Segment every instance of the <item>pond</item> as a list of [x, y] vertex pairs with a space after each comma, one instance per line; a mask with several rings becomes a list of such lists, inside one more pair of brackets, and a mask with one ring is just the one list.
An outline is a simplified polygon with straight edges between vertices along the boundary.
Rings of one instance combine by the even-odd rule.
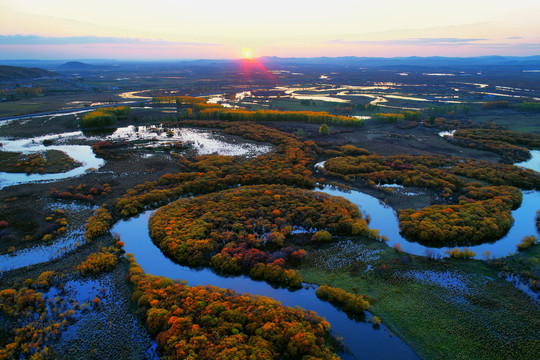
[[[274, 288], [265, 282], [255, 281], [246, 276], [221, 276], [208, 269], [194, 269], [176, 264], [164, 255], [154, 244], [148, 234], [148, 220], [153, 211], [148, 211], [137, 217], [118, 222], [111, 231], [119, 234], [125, 244], [124, 248], [127, 253], [132, 253], [140, 266], [148, 273], [172, 278], [185, 280], [192, 286], [209, 284], [218, 287], [232, 289], [240, 293], [247, 293], [270, 297], [279, 301], [284, 305], [293, 307], [299, 306], [305, 309], [312, 310], [329, 321], [336, 335], [342, 337], [348, 351], [338, 354], [344, 359], [359, 359], [363, 358], [376, 359], [418, 359], [416, 353], [396, 336], [390, 334], [389, 330], [384, 325], [375, 330], [370, 323], [352, 320], [343, 312], [337, 309], [332, 305], [317, 298], [315, 294], [315, 289], [311, 288], [298, 290], [293, 292], [282, 288]], [[372, 317], [367, 312], [366, 317]]]
[[[438, 254], [442, 256], [447, 256], [444, 251], [453, 249], [455, 247], [442, 247], [438, 248], [425, 246], [415, 242], [409, 241], [401, 236], [399, 228], [399, 221], [395, 210], [386, 204], [374, 197], [358, 191], [352, 190], [340, 190], [326, 185], [322, 191], [330, 195], [336, 196], [340, 196], [347, 199], [359, 207], [364, 216], [368, 214], [371, 216], [370, 228], [378, 229], [381, 235], [386, 235], [389, 239], [388, 245], [393, 246], [398, 242], [406, 253], [423, 256], [427, 253]], [[535, 218], [540, 202], [540, 192], [536, 191], [524, 191], [522, 205], [516, 210], [511, 211], [514, 219], [514, 224], [508, 233], [502, 238], [492, 243], [470, 246], [467, 247], [476, 254], [475, 258], [480, 259], [486, 258], [483, 254], [488, 250], [490, 253], [490, 257], [495, 258], [503, 257], [517, 251], [516, 247], [523, 237], [529, 235], [537, 234]]]

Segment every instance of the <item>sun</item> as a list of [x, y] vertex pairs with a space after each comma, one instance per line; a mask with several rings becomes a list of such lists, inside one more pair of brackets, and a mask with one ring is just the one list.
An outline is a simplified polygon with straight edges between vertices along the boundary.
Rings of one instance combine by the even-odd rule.
[[252, 50], [248, 48], [244, 48], [243, 50], [242, 48], [242, 54], [244, 57], [245, 58], [251, 58], [253, 54]]

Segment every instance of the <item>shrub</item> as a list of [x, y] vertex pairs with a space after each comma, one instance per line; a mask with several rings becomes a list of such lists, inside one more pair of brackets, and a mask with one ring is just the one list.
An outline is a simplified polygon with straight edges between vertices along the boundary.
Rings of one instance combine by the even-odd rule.
[[368, 301], [364, 299], [364, 295], [355, 295], [347, 292], [339, 288], [334, 288], [329, 286], [321, 285], [316, 291], [316, 296], [325, 301], [327, 301], [336, 306], [343, 309], [347, 314], [355, 316], [362, 315], [364, 311], [368, 310], [370, 305]]
[[537, 243], [537, 237], [533, 235], [528, 235], [530, 236], [525, 236], [517, 246], [518, 251], [520, 251], [524, 250]]
[[118, 252], [118, 248], [112, 247], [107, 248], [103, 247], [100, 252], [89, 255], [86, 260], [81, 263], [76, 269], [83, 274], [93, 274], [95, 275], [103, 272], [112, 270], [116, 265], [118, 261], [117, 256]]
[[108, 232], [111, 226], [112, 219], [111, 215], [106, 208], [100, 207], [95, 211], [94, 215], [89, 218], [85, 226], [86, 227], [85, 236], [87, 240], [90, 241]]
[[326, 124], [322, 124], [319, 129], [319, 133], [323, 134], [327, 134], [329, 133], [329, 129], [327, 125]]
[[474, 257], [476, 254], [468, 249], [469, 248], [464, 248], [462, 251], [456, 248], [452, 250], [447, 250], [446, 252], [451, 258], [462, 259], [468, 259]]
[[332, 240], [332, 236], [329, 232], [325, 230], [320, 230], [322, 231], [318, 231], [313, 235], [312, 240], [318, 242], [328, 242]]
[[117, 121], [117, 117], [114, 113], [108, 112], [99, 109], [84, 115], [81, 120], [81, 127], [85, 128], [98, 127], [103, 127], [113, 125]]

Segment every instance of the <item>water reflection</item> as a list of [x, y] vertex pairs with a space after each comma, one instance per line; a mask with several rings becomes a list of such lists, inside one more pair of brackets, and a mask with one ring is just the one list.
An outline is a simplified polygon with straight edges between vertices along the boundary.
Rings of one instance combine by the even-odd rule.
[[191, 147], [200, 155], [215, 154], [230, 156], [239, 156], [254, 157], [272, 151], [273, 146], [231, 136], [208, 130], [189, 128], [166, 128], [162, 125], [152, 126], [134, 126], [120, 127], [113, 133], [103, 139], [108, 140], [145, 141], [142, 145], [146, 147], [162, 146], [167, 143], [178, 142]]
[[[132, 125], [111, 130], [112, 132], [86, 132], [79, 131], [22, 139], [11, 140], [6, 138], [0, 138], [3, 151], [17, 152], [26, 154], [58, 149], [82, 165], [67, 172], [47, 174], [33, 174], [0, 172], [0, 189], [7, 186], [33, 182], [47, 182], [75, 177], [100, 168], [105, 164], [104, 160], [96, 157], [90, 145], [72, 145], [68, 143], [76, 140], [97, 141], [119, 141], [123, 140], [137, 143], [133, 146], [146, 147], [155, 147], [178, 142], [184, 147], [191, 147], [198, 155], [216, 154], [228, 156], [237, 156], [254, 157], [272, 151], [275, 146], [224, 134], [212, 130], [188, 128], [165, 128], [161, 125], [153, 126], [136, 126]], [[53, 143], [53, 145], [45, 146], [43, 141]]]
[[[320, 316], [325, 317], [330, 323], [334, 332], [344, 339], [345, 344], [350, 353], [339, 354], [344, 359], [359, 359], [363, 358], [376, 359], [419, 359], [414, 351], [396, 336], [391, 336], [388, 329], [384, 326], [377, 330], [369, 323], [352, 320], [343, 312], [338, 310], [332, 305], [317, 298], [313, 288], [303, 289], [292, 292], [286, 289], [272, 287], [265, 282], [255, 281], [246, 276], [232, 276], [226, 277], [218, 275], [208, 269], [194, 269], [176, 264], [166, 257], [153, 243], [148, 234], [148, 220], [152, 213], [148, 211], [135, 218], [118, 222], [111, 231], [118, 233], [124, 243], [126, 252], [133, 254], [137, 262], [146, 272], [151, 274], [186, 280], [189, 285], [211, 285], [219, 287], [232, 289], [240, 293], [247, 293], [270, 297], [280, 302], [284, 305], [293, 307], [297, 306], [314, 311]], [[367, 317], [372, 317], [368, 312]]]
[[11, 140], [0, 137], [3, 151], [18, 152], [26, 154], [40, 152], [48, 150], [58, 150], [63, 152], [77, 162], [81, 163], [81, 166], [66, 172], [59, 173], [45, 174], [9, 173], [4, 172], [0, 172], [0, 189], [6, 186], [17, 184], [40, 181], [51, 181], [63, 179], [81, 175], [89, 171], [102, 167], [105, 163], [104, 159], [97, 158], [93, 152], [91, 147], [87, 145], [73, 145], [57, 144], [49, 146], [43, 145], [43, 141], [47, 140], [54, 141], [65, 141], [66, 139], [82, 137], [82, 132], [76, 132], [66, 133], [55, 135], [50, 135], [26, 139]]
[[[393, 246], [397, 243], [401, 245], [404, 251], [411, 254], [423, 256], [427, 253], [438, 254], [442, 256], [447, 256], [444, 251], [453, 249], [455, 247], [433, 247], [425, 246], [415, 242], [409, 241], [401, 236], [399, 228], [399, 221], [396, 212], [388, 205], [383, 203], [374, 197], [358, 191], [352, 190], [340, 190], [326, 185], [322, 191], [330, 195], [344, 197], [359, 207], [362, 213], [371, 217], [370, 228], [378, 229], [381, 235], [386, 235], [389, 239], [388, 245]], [[537, 233], [535, 218], [537, 209], [540, 202], [540, 192], [536, 191], [525, 191], [523, 194], [523, 200], [520, 208], [512, 211], [512, 215], [514, 219], [514, 223], [509, 232], [502, 238], [492, 243], [488, 243], [468, 246], [470, 250], [476, 253], [475, 259], [485, 259], [486, 252], [489, 252], [491, 258], [497, 258], [506, 256], [517, 251], [516, 247], [523, 237]]]
[[[49, 261], [56, 259], [73, 250], [80, 245], [84, 244], [84, 227], [71, 227], [68, 222], [67, 232], [56, 238], [52, 244], [41, 245], [17, 251], [12, 254], [6, 254], [0, 255], [0, 272], [16, 269]], [[74, 203], [54, 203], [50, 205], [50, 209], [60, 209], [70, 214], [78, 212], [85, 211], [90, 215], [97, 207], [93, 206], [82, 205]]]

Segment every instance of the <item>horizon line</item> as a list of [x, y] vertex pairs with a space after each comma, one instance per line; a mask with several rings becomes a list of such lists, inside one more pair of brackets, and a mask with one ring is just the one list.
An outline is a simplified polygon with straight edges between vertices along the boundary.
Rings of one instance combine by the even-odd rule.
[[346, 58], [367, 59], [441, 59], [467, 59], [490, 58], [498, 57], [499, 58], [521, 58], [519, 59], [540, 57], [540, 53], [533, 55], [500, 55], [496, 54], [471, 56], [444, 56], [440, 55], [424, 56], [413, 55], [407, 56], [358, 56], [354, 55], [332, 56], [290, 56], [286, 57], [276, 56], [264, 56], [249, 58], [244, 58], [240, 57], [234, 58], [167, 58], [155, 59], [133, 58], [76, 58], [56, 58], [52, 59], [40, 58], [32, 58], [0, 59], [0, 61], [85, 61], [138, 61], [149, 62], [154, 61], [158, 62], [165, 61], [200, 61], [204, 60], [211, 61], [252, 60], [258, 60], [267, 58], [280, 59], [342, 59]]

